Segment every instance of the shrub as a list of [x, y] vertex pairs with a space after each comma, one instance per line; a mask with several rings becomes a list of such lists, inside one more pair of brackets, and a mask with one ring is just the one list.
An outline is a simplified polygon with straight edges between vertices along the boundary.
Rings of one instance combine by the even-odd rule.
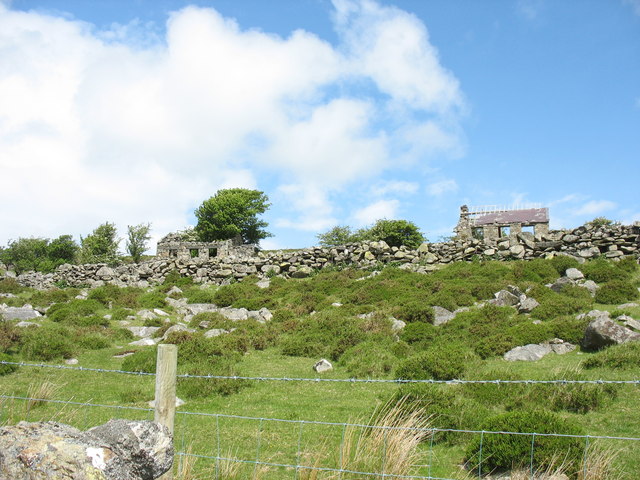
[[180, 272], [174, 269], [167, 274], [163, 282], [163, 287], [164, 292], [168, 291], [172, 286], [176, 286], [180, 288], [191, 286], [193, 283], [193, 278], [186, 276], [181, 276]]
[[205, 322], [209, 322], [208, 329], [216, 328], [220, 328], [227, 329], [232, 326], [234, 322], [228, 319], [219, 313], [217, 312], [202, 312], [193, 316], [189, 323], [189, 327], [194, 328], [200, 328], [200, 323]]
[[552, 334], [552, 336], [574, 344], [578, 344], [583, 340], [585, 329], [590, 321], [589, 317], [579, 320], [574, 317], [563, 316], [552, 319], [548, 324]]
[[214, 303], [217, 305], [221, 305], [216, 302], [216, 293], [210, 289], [204, 289], [195, 288], [188, 290], [185, 294], [188, 303], [192, 304], [195, 303], [207, 303], [209, 304]]
[[400, 334], [400, 338], [404, 341], [410, 344], [427, 344], [433, 341], [439, 334], [438, 328], [429, 323], [417, 322], [406, 325]]
[[132, 372], [155, 373], [156, 369], [157, 347], [150, 347], [139, 350], [132, 355], [126, 357], [122, 364], [122, 370]]
[[52, 305], [47, 311], [47, 315], [53, 322], [59, 322], [74, 317], [74, 318], [93, 315], [102, 310], [104, 307], [101, 303], [95, 300], [86, 300], [74, 299], [67, 303], [63, 303]]
[[23, 334], [26, 330], [34, 329], [39, 327], [31, 327], [28, 329], [23, 329], [16, 327], [14, 323], [0, 320], [0, 353], [6, 353], [15, 352], [20, 345]]
[[151, 291], [153, 292], [148, 292], [140, 296], [138, 302], [141, 307], [147, 309], [152, 309], [157, 308], [162, 309], [166, 309], [168, 305], [167, 305], [164, 294], [158, 291]]
[[400, 363], [396, 370], [395, 374], [396, 378], [407, 379], [425, 379], [448, 380], [461, 378], [468, 364], [475, 356], [473, 352], [466, 346], [459, 343], [447, 343], [441, 342], [418, 354], [410, 357]]
[[[16, 371], [19, 367], [16, 365], [4, 364], [0, 364], [0, 376], [7, 375]], [[4, 353], [0, 353], [0, 361], [9, 362], [16, 362], [11, 356]]]
[[17, 294], [27, 290], [27, 288], [19, 284], [15, 279], [11, 278], [7, 278], [0, 280], [0, 293], [4, 293]]
[[118, 321], [124, 320], [128, 317], [126, 316], [134, 315], [133, 311], [127, 308], [119, 307], [115, 308], [111, 311], [111, 320]]
[[555, 414], [542, 410], [525, 410], [504, 413], [490, 418], [480, 426], [484, 432], [481, 439], [479, 435], [466, 450], [465, 459], [467, 466], [481, 474], [488, 474], [496, 470], [508, 470], [527, 467], [543, 470], [556, 466], [557, 461], [563, 462], [570, 474], [574, 474], [584, 454], [584, 442], [581, 438], [549, 436], [537, 436], [533, 438], [533, 453], [532, 449], [532, 435], [513, 435], [498, 433], [493, 434], [488, 432], [507, 432], [582, 435], [582, 430], [576, 423], [562, 418]]
[[[213, 395], [230, 395], [236, 393], [249, 385], [248, 381], [238, 379], [226, 378], [186, 378], [182, 377], [178, 379], [177, 388], [178, 393], [181, 397], [192, 398], [204, 398]], [[193, 363], [189, 363], [183, 366], [184, 373], [188, 373], [192, 375], [202, 375], [225, 376], [230, 377], [239, 375], [236, 364], [237, 360], [227, 357], [219, 357], [207, 364]]]
[[629, 342], [624, 344], [610, 346], [592, 355], [583, 362], [583, 366], [588, 369], [599, 368], [622, 369], [634, 368], [640, 366], [640, 342]]
[[340, 363], [351, 376], [360, 378], [377, 377], [389, 374], [397, 363], [397, 359], [392, 352], [395, 342], [390, 339], [384, 341], [380, 339], [376, 339], [360, 343], [346, 350], [340, 359]]
[[603, 284], [596, 292], [595, 300], [599, 303], [606, 304], [618, 304], [637, 299], [639, 295], [637, 288], [628, 281], [614, 280]]
[[571, 315], [579, 312], [588, 309], [593, 302], [592, 298], [575, 298], [554, 292], [550, 289], [543, 286], [534, 287], [530, 295], [534, 298], [539, 301], [540, 305], [533, 310], [532, 315], [537, 318], [544, 320], [550, 320], [560, 316]]
[[433, 323], [434, 319], [434, 312], [432, 306], [416, 301], [412, 301], [401, 306], [393, 312], [398, 318], [408, 323], [416, 322]]
[[593, 280], [597, 283], [605, 283], [614, 280], [628, 280], [630, 276], [629, 272], [625, 271], [625, 267], [621, 268], [612, 262], [605, 259], [600, 258], [591, 261], [583, 265], [581, 269], [587, 279]]
[[558, 276], [558, 273], [553, 263], [544, 259], [534, 259], [532, 260], [523, 260], [512, 263], [512, 274], [516, 281], [521, 282], [550, 283], [554, 281]]
[[50, 325], [34, 329], [30, 329], [24, 333], [20, 353], [28, 360], [34, 360], [49, 361], [58, 358], [70, 358], [73, 356], [75, 349], [71, 339], [72, 337], [71, 332], [66, 328], [56, 325]]
[[581, 266], [577, 259], [573, 257], [565, 255], [558, 255], [549, 260], [549, 261], [559, 275], [564, 275], [567, 269], [572, 268], [580, 268]]
[[109, 340], [102, 335], [95, 333], [93, 334], [83, 335], [77, 339], [77, 343], [80, 348], [91, 350], [96, 350], [109, 347], [111, 343]]

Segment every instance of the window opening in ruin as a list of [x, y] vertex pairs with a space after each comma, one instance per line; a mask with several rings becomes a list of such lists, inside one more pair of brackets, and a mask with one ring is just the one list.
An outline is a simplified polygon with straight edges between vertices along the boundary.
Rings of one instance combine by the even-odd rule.
[[499, 234], [500, 238], [504, 238], [509, 237], [510, 233], [510, 227], [508, 226], [502, 226], [500, 227], [499, 228]]
[[210, 258], [218, 256], [217, 255], [218, 248], [209, 248], [209, 256]]
[[190, 254], [191, 258], [195, 258], [199, 256], [199, 250], [197, 249], [190, 249]]
[[522, 228], [522, 232], [525, 233], [529, 233], [533, 234], [535, 233], [533, 225], [523, 225]]
[[474, 227], [472, 230], [472, 237], [479, 240], [483, 240], [484, 238], [484, 229], [481, 227]]
[[172, 257], [177, 257], [178, 250], [176, 249], [170, 249], [169, 251], [169, 255]]

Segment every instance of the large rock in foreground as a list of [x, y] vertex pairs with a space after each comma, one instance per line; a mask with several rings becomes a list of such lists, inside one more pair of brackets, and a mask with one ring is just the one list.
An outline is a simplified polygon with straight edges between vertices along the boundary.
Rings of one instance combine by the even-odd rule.
[[588, 350], [597, 350], [610, 345], [621, 344], [630, 341], [640, 341], [640, 334], [633, 331], [618, 324], [606, 316], [599, 316], [590, 322], [585, 331], [584, 337], [582, 341], [582, 347]]
[[55, 422], [30, 423], [24, 422], [0, 429], [0, 479], [30, 480], [153, 480], [171, 468], [173, 459], [172, 437], [168, 430], [157, 423], [145, 421], [112, 420], [107, 423], [84, 432], [73, 427]]

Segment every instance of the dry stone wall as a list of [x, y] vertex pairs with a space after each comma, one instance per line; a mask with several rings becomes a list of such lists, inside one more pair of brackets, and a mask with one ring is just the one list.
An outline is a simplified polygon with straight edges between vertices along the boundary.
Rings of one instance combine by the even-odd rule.
[[294, 278], [304, 278], [316, 270], [346, 266], [367, 269], [383, 264], [395, 264], [399, 267], [426, 274], [444, 264], [459, 261], [469, 261], [475, 258], [500, 260], [529, 259], [559, 255], [570, 255], [580, 259], [588, 259], [600, 256], [613, 259], [625, 256], [640, 257], [640, 224], [631, 226], [615, 225], [599, 227], [587, 225], [571, 230], [555, 231], [535, 236], [529, 233], [523, 233], [503, 239], [494, 245], [488, 245], [477, 239], [455, 240], [441, 243], [424, 243], [416, 251], [403, 247], [390, 247], [384, 242], [369, 242], [329, 248], [316, 247], [293, 251], [258, 252], [255, 256], [231, 261], [222, 257], [210, 258], [160, 258], [140, 264], [134, 264], [112, 267], [102, 264], [62, 265], [52, 274], [32, 272], [19, 275], [16, 279], [23, 285], [38, 288], [50, 288], [56, 285], [83, 286], [93, 287], [108, 283], [124, 286], [146, 287], [161, 283], [169, 272], [176, 271], [181, 275], [192, 277], [196, 283], [224, 284], [252, 274], [261, 277], [277, 275]]

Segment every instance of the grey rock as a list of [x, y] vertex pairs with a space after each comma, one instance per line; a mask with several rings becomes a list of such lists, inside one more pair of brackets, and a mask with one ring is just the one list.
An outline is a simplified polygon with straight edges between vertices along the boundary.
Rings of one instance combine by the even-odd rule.
[[144, 327], [136, 326], [129, 326], [125, 328], [133, 333], [134, 336], [142, 338], [148, 338], [153, 336], [161, 327], [143, 326]]
[[438, 306], [433, 306], [434, 316], [434, 320], [433, 325], [436, 326], [442, 325], [446, 323], [455, 318], [455, 314], [452, 312], [442, 307]]
[[0, 428], [0, 478], [18, 480], [149, 480], [157, 478], [171, 468], [173, 460], [172, 436], [165, 427], [153, 422], [143, 421], [112, 420], [107, 423], [84, 432], [67, 425], [54, 422], [31, 423], [25, 422]]
[[205, 338], [210, 338], [219, 336], [226, 333], [229, 333], [229, 331], [224, 329], [212, 329], [205, 332], [204, 335]]
[[594, 281], [590, 280], [586, 280], [578, 283], [577, 285], [583, 288], [587, 289], [592, 297], [595, 297], [597, 290], [599, 287]]
[[22, 321], [26, 321], [37, 318], [42, 316], [38, 311], [34, 309], [29, 305], [26, 305], [22, 307], [12, 307], [0, 306], [0, 314], [4, 320], [8, 320], [10, 321], [15, 320]]
[[391, 328], [393, 332], [398, 332], [405, 328], [407, 324], [403, 321], [392, 317], [390, 319], [392, 322]]
[[241, 321], [249, 319], [249, 313], [247, 309], [243, 308], [237, 308], [226, 307], [219, 309], [219, 313], [226, 318], [233, 321]]
[[313, 270], [311, 267], [305, 266], [299, 267], [296, 271], [291, 274], [291, 277], [296, 278], [305, 278], [312, 274]]
[[591, 321], [585, 330], [585, 334], [582, 343], [583, 348], [591, 350], [596, 350], [611, 345], [625, 343], [631, 341], [640, 341], [640, 333], [636, 333], [629, 329], [619, 325], [614, 321], [609, 318], [604, 316], [600, 316]]
[[262, 278], [264, 279], [260, 279], [256, 284], [257, 287], [263, 289], [269, 288], [270, 284], [270, 279], [268, 278]]
[[197, 330], [190, 328], [186, 327], [185, 325], [177, 324], [178, 325], [174, 325], [167, 329], [162, 338], [162, 340], [167, 340], [167, 339], [171, 333], [178, 332], [182, 332], [193, 333]]
[[622, 321], [625, 327], [629, 328], [636, 331], [640, 332], [640, 321], [638, 321], [632, 318], [625, 315], [616, 318], [617, 321]]
[[574, 281], [569, 278], [565, 276], [558, 278], [554, 283], [549, 286], [553, 291], [560, 293], [564, 287], [568, 285], [574, 285], [575, 283]]
[[144, 320], [148, 320], [157, 318], [157, 316], [154, 312], [144, 309], [146, 310], [141, 310], [136, 313], [136, 315], [140, 318]]
[[158, 340], [149, 338], [143, 338], [143, 339], [129, 343], [129, 345], [134, 346], [152, 346], [156, 344]]
[[113, 278], [115, 275], [115, 270], [107, 266], [102, 266], [102, 267], [98, 269], [95, 275], [99, 278], [105, 280]]
[[156, 308], [157, 309], [153, 309], [153, 313], [157, 315], [158, 316], [166, 316], [170, 315], [164, 311], [160, 309]]
[[79, 363], [78, 359], [74, 358], [69, 358], [71, 359], [66, 359], [65, 362], [66, 365], [76, 365]]
[[565, 271], [565, 276], [571, 280], [575, 281], [580, 280], [584, 278], [584, 274], [579, 270], [575, 268], [570, 268]]
[[21, 321], [17, 323], [16, 322], [15, 326], [20, 328], [37, 327], [41, 327], [41, 324], [33, 322], [23, 321]]
[[634, 308], [640, 306], [640, 304], [634, 302], [630, 302], [628, 303], [622, 304], [617, 307], [620, 309]]
[[167, 296], [176, 295], [181, 295], [183, 292], [183, 290], [176, 286], [172, 286], [166, 294]]
[[529, 297], [524, 297], [517, 306], [517, 308], [519, 313], [528, 313], [532, 312], [535, 308], [539, 306], [539, 302], [533, 298]]
[[214, 304], [186, 304], [185, 302], [185, 307], [188, 313], [195, 315], [199, 313], [206, 312], [216, 312], [220, 309]]
[[520, 298], [512, 293], [506, 290], [501, 290], [495, 294], [495, 298], [490, 302], [498, 306], [516, 306], [520, 302]]
[[546, 344], [529, 344], [529, 345], [517, 347], [504, 354], [504, 359], [508, 361], [537, 361], [553, 351], [550, 345]]
[[332, 364], [327, 360], [326, 359], [322, 359], [320, 360], [314, 364], [313, 369], [315, 371], [318, 373], [323, 373], [323, 372], [332, 370], [333, 368]]

